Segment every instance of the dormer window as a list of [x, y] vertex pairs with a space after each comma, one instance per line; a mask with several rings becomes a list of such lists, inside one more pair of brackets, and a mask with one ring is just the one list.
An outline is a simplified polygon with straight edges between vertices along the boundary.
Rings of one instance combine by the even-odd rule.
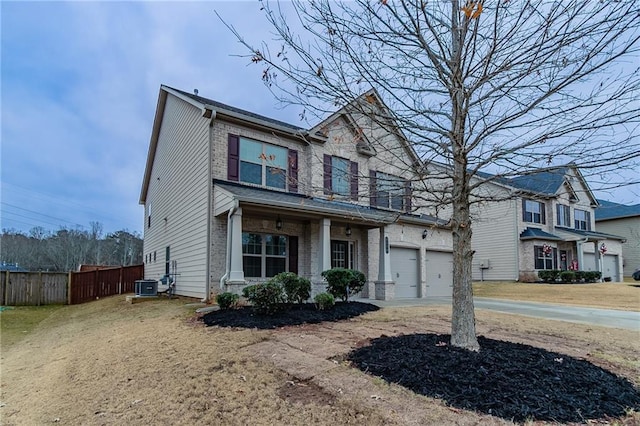
[[544, 224], [546, 223], [545, 212], [545, 207], [544, 203], [536, 201], [524, 199], [523, 202], [523, 221], [531, 223]]

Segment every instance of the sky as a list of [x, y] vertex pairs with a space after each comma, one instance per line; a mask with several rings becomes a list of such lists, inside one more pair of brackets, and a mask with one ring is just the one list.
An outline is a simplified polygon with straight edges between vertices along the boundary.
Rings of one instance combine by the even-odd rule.
[[[62, 227], [89, 231], [91, 222], [100, 222], [105, 233], [124, 229], [141, 233], [143, 226], [143, 208], [138, 203], [159, 88], [163, 84], [186, 91], [198, 90], [201, 96], [300, 126], [298, 110], [293, 107], [282, 109], [262, 82], [260, 67], [251, 65], [244, 49], [213, 12], [216, 11], [251, 42], [270, 38], [270, 31], [257, 0], [239, 1], [175, 2], [149, 1], [107, 2], [80, 1], [66, 2], [0, 2], [1, 34], [1, 79], [0, 228], [27, 232], [37, 225], [54, 232]], [[595, 195], [619, 203], [637, 203], [638, 189], [625, 188]]]

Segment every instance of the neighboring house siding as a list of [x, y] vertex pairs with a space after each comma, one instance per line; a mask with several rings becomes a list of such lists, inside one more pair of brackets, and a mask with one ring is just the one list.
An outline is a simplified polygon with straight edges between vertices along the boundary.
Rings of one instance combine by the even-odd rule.
[[195, 107], [171, 95], [168, 95], [146, 199], [146, 210], [151, 203], [152, 210], [150, 228], [145, 217], [144, 246], [145, 254], [156, 253], [155, 260], [145, 265], [145, 278], [150, 279], [158, 279], [164, 275], [166, 247], [170, 247], [170, 261], [177, 261], [177, 271], [176, 284], [180, 295], [202, 298], [206, 296], [206, 274], [208, 198], [208, 147], [209, 129], [208, 122]]
[[626, 237], [626, 242], [622, 244], [623, 264], [623, 276], [630, 277], [634, 271], [640, 267], [640, 216], [623, 218], [613, 220], [599, 221], [596, 223], [597, 231]]
[[[504, 201], [487, 203], [476, 209], [474, 215], [472, 243], [472, 247], [475, 252], [473, 257], [472, 268], [473, 280], [518, 280], [519, 256], [519, 227], [521, 212], [517, 207], [519, 200]], [[488, 259], [488, 268], [481, 268], [481, 263], [485, 263]]]

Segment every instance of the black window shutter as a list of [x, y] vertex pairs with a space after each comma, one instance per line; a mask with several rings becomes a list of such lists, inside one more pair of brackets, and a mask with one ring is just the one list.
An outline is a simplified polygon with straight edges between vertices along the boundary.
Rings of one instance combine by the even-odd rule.
[[330, 194], [332, 189], [332, 184], [331, 186], [332, 178], [332, 170], [331, 155], [324, 154], [324, 191], [325, 194]]
[[377, 206], [377, 184], [376, 173], [374, 170], [370, 170], [370, 206], [374, 206], [373, 207]]
[[586, 229], [587, 231], [591, 231], [591, 217], [590, 212], [586, 211], [585, 217], [586, 221]]
[[298, 274], [298, 236], [289, 236], [289, 272], [294, 272], [292, 273]]
[[523, 197], [522, 202], [522, 219], [525, 223], [527, 221], [526, 208], [526, 201]]
[[239, 181], [239, 136], [230, 134], [228, 136], [228, 175], [227, 179], [230, 181]]
[[358, 163], [356, 162], [351, 162], [351, 168], [350, 185], [351, 199], [355, 201], [359, 200], [358, 199]]
[[405, 212], [410, 213], [412, 209], [412, 194], [411, 181], [407, 180], [405, 180], [405, 184], [404, 188], [405, 194]]
[[544, 203], [540, 203], [541, 217], [541, 222], [542, 224], [546, 224], [546, 204]]
[[288, 169], [289, 185], [289, 192], [298, 193], [298, 151], [290, 149], [288, 152], [288, 163], [289, 171]]

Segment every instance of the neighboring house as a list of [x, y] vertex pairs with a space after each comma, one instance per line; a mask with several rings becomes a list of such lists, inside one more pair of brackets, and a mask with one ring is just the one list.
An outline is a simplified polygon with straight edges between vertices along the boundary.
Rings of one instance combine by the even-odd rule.
[[27, 270], [21, 267], [17, 264], [8, 263], [2, 262], [0, 265], [0, 272], [28, 272]]
[[597, 230], [604, 232], [624, 236], [627, 240], [622, 244], [623, 264], [623, 275], [626, 277], [631, 277], [634, 271], [640, 267], [640, 204], [630, 205], [625, 205], [603, 200], [598, 200], [600, 205], [595, 211], [595, 219]]
[[[450, 296], [452, 281], [452, 239], [450, 230], [440, 221], [416, 207], [413, 189], [419, 159], [393, 123], [377, 124], [347, 105], [310, 130], [245, 111], [202, 97], [161, 85], [140, 198], [145, 207], [144, 232], [145, 278], [158, 279], [169, 273], [175, 277], [177, 294], [205, 299], [224, 291], [240, 292], [245, 285], [265, 280], [283, 271], [294, 272], [311, 280], [314, 294], [324, 289], [321, 272], [336, 266], [363, 271], [369, 281], [362, 296], [380, 299]], [[386, 108], [373, 90], [358, 99], [367, 108]]]
[[571, 164], [554, 170], [510, 179], [503, 179], [490, 184], [488, 189], [499, 201], [484, 203], [474, 211], [472, 246], [474, 250], [473, 280], [511, 280], [529, 282], [538, 281], [538, 271], [547, 269], [603, 271], [603, 277], [610, 277], [612, 281], [622, 281], [622, 245], [626, 238], [596, 230], [595, 211], [598, 203], [578, 168]]

